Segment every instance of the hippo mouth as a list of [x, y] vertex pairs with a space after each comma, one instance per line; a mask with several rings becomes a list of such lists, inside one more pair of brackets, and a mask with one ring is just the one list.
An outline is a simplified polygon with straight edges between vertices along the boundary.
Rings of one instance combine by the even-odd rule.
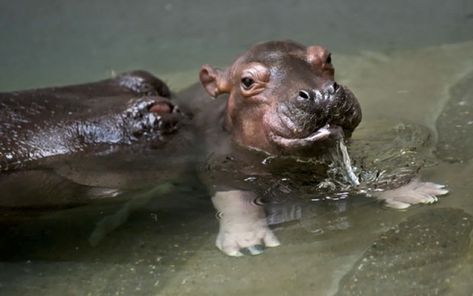
[[314, 132], [306, 137], [296, 138], [290, 138], [275, 134], [276, 133], [270, 133], [270, 140], [275, 144], [286, 149], [297, 150], [311, 147], [317, 144], [322, 142], [326, 142], [330, 140], [336, 140], [344, 137], [344, 133], [341, 127], [336, 125], [326, 124], [326, 125], [318, 129]]
[[321, 93], [316, 91], [315, 99], [310, 102], [302, 102], [295, 100], [278, 106], [276, 113], [270, 116], [269, 125], [270, 129], [268, 133], [270, 142], [281, 149], [292, 152], [309, 148], [327, 146], [344, 137], [350, 137], [352, 132], [357, 126], [361, 120], [361, 109], [355, 96], [345, 86], [341, 86], [332, 94]]

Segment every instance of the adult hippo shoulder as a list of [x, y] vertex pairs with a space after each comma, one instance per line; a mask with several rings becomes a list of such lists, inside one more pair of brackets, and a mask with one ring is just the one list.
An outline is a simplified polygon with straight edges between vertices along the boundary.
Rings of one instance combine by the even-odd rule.
[[[247, 250], [252, 254], [259, 254], [262, 250], [257, 245], [278, 246], [279, 242], [267, 225], [263, 207], [254, 206], [254, 202], [262, 198], [278, 198], [267, 194], [274, 185], [279, 186], [281, 181], [285, 181], [293, 168], [306, 171], [299, 175], [316, 191], [325, 173], [318, 164], [334, 147], [341, 139], [348, 139], [361, 121], [361, 109], [357, 99], [349, 89], [335, 81], [335, 73], [330, 52], [321, 46], [306, 46], [290, 41], [273, 41], [256, 45], [236, 59], [231, 66], [224, 70], [217, 69], [209, 65], [201, 66], [200, 81], [203, 87], [194, 86], [178, 95], [179, 104], [192, 112], [196, 132], [205, 144], [207, 163], [202, 174], [213, 194], [213, 202], [220, 215], [220, 229], [216, 242], [217, 247], [230, 256], [242, 256], [241, 250]], [[417, 203], [429, 203], [437, 200], [436, 196], [448, 192], [439, 185], [414, 181], [399, 189], [378, 194], [378, 198], [397, 208], [404, 208]]]

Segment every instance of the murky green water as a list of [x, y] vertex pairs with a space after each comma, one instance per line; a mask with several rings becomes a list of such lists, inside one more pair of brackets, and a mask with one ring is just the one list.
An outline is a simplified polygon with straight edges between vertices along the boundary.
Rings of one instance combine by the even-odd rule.
[[[364, 114], [363, 123], [353, 135], [352, 152], [355, 164], [367, 163], [391, 174], [412, 163], [422, 163], [421, 178], [447, 185], [451, 193], [434, 205], [416, 206], [403, 211], [388, 209], [374, 199], [360, 196], [345, 199], [320, 201], [298, 200], [270, 209], [274, 232], [281, 242], [281, 246], [266, 250], [263, 255], [232, 258], [223, 255], [214, 245], [219, 226], [207, 191], [186, 178], [179, 190], [162, 184], [157, 187], [151, 184], [125, 192], [122, 203], [101, 203], [61, 210], [0, 211], [0, 295], [377, 295], [381, 293], [392, 295], [472, 295], [473, 250], [472, 245], [473, 193], [473, 91], [473, 6], [470, 1], [419, 1], [415, 3], [399, 1], [367, 1], [362, 4], [340, 1], [282, 1], [277, 4], [266, 1], [241, 1], [232, 6], [224, 2], [144, 1], [131, 4], [127, 1], [98, 1], [94, 3], [66, 1], [25, 1], [0, 3], [0, 35], [2, 39], [0, 67], [0, 91], [87, 81], [107, 77], [114, 71], [144, 68], [166, 79], [176, 91], [195, 81], [198, 68], [203, 63], [227, 65], [236, 54], [255, 42], [278, 38], [293, 39], [306, 43], [321, 43], [334, 50], [334, 61], [339, 81], [349, 86], [360, 100]], [[65, 183], [59, 192], [80, 193], [73, 183]], [[23, 194], [33, 199], [44, 194], [26, 186]], [[89, 173], [106, 174], [106, 166]], [[378, 137], [379, 131], [386, 131], [389, 137]]]

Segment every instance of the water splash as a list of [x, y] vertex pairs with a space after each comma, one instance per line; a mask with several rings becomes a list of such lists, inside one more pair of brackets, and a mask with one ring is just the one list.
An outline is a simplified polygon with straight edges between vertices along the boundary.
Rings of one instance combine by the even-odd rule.
[[336, 175], [340, 175], [344, 182], [351, 184], [352, 186], [356, 186], [360, 185], [359, 177], [355, 174], [353, 165], [352, 167], [352, 162], [347, 149], [346, 145], [345, 145], [343, 137], [342, 137], [337, 140], [337, 144], [334, 150], [330, 154], [334, 167], [332, 167]]

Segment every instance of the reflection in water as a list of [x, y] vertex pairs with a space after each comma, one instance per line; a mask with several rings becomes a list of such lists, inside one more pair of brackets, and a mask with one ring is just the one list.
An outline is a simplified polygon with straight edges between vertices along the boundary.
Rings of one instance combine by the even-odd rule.
[[171, 184], [165, 183], [155, 187], [151, 190], [134, 196], [127, 202], [123, 205], [121, 209], [111, 215], [105, 216], [98, 222], [96, 227], [91, 234], [88, 240], [92, 246], [96, 246], [106, 235], [114, 230], [126, 222], [132, 212], [144, 206], [148, 203], [150, 199], [157, 195], [159, 196], [163, 195], [167, 193], [171, 190]]

